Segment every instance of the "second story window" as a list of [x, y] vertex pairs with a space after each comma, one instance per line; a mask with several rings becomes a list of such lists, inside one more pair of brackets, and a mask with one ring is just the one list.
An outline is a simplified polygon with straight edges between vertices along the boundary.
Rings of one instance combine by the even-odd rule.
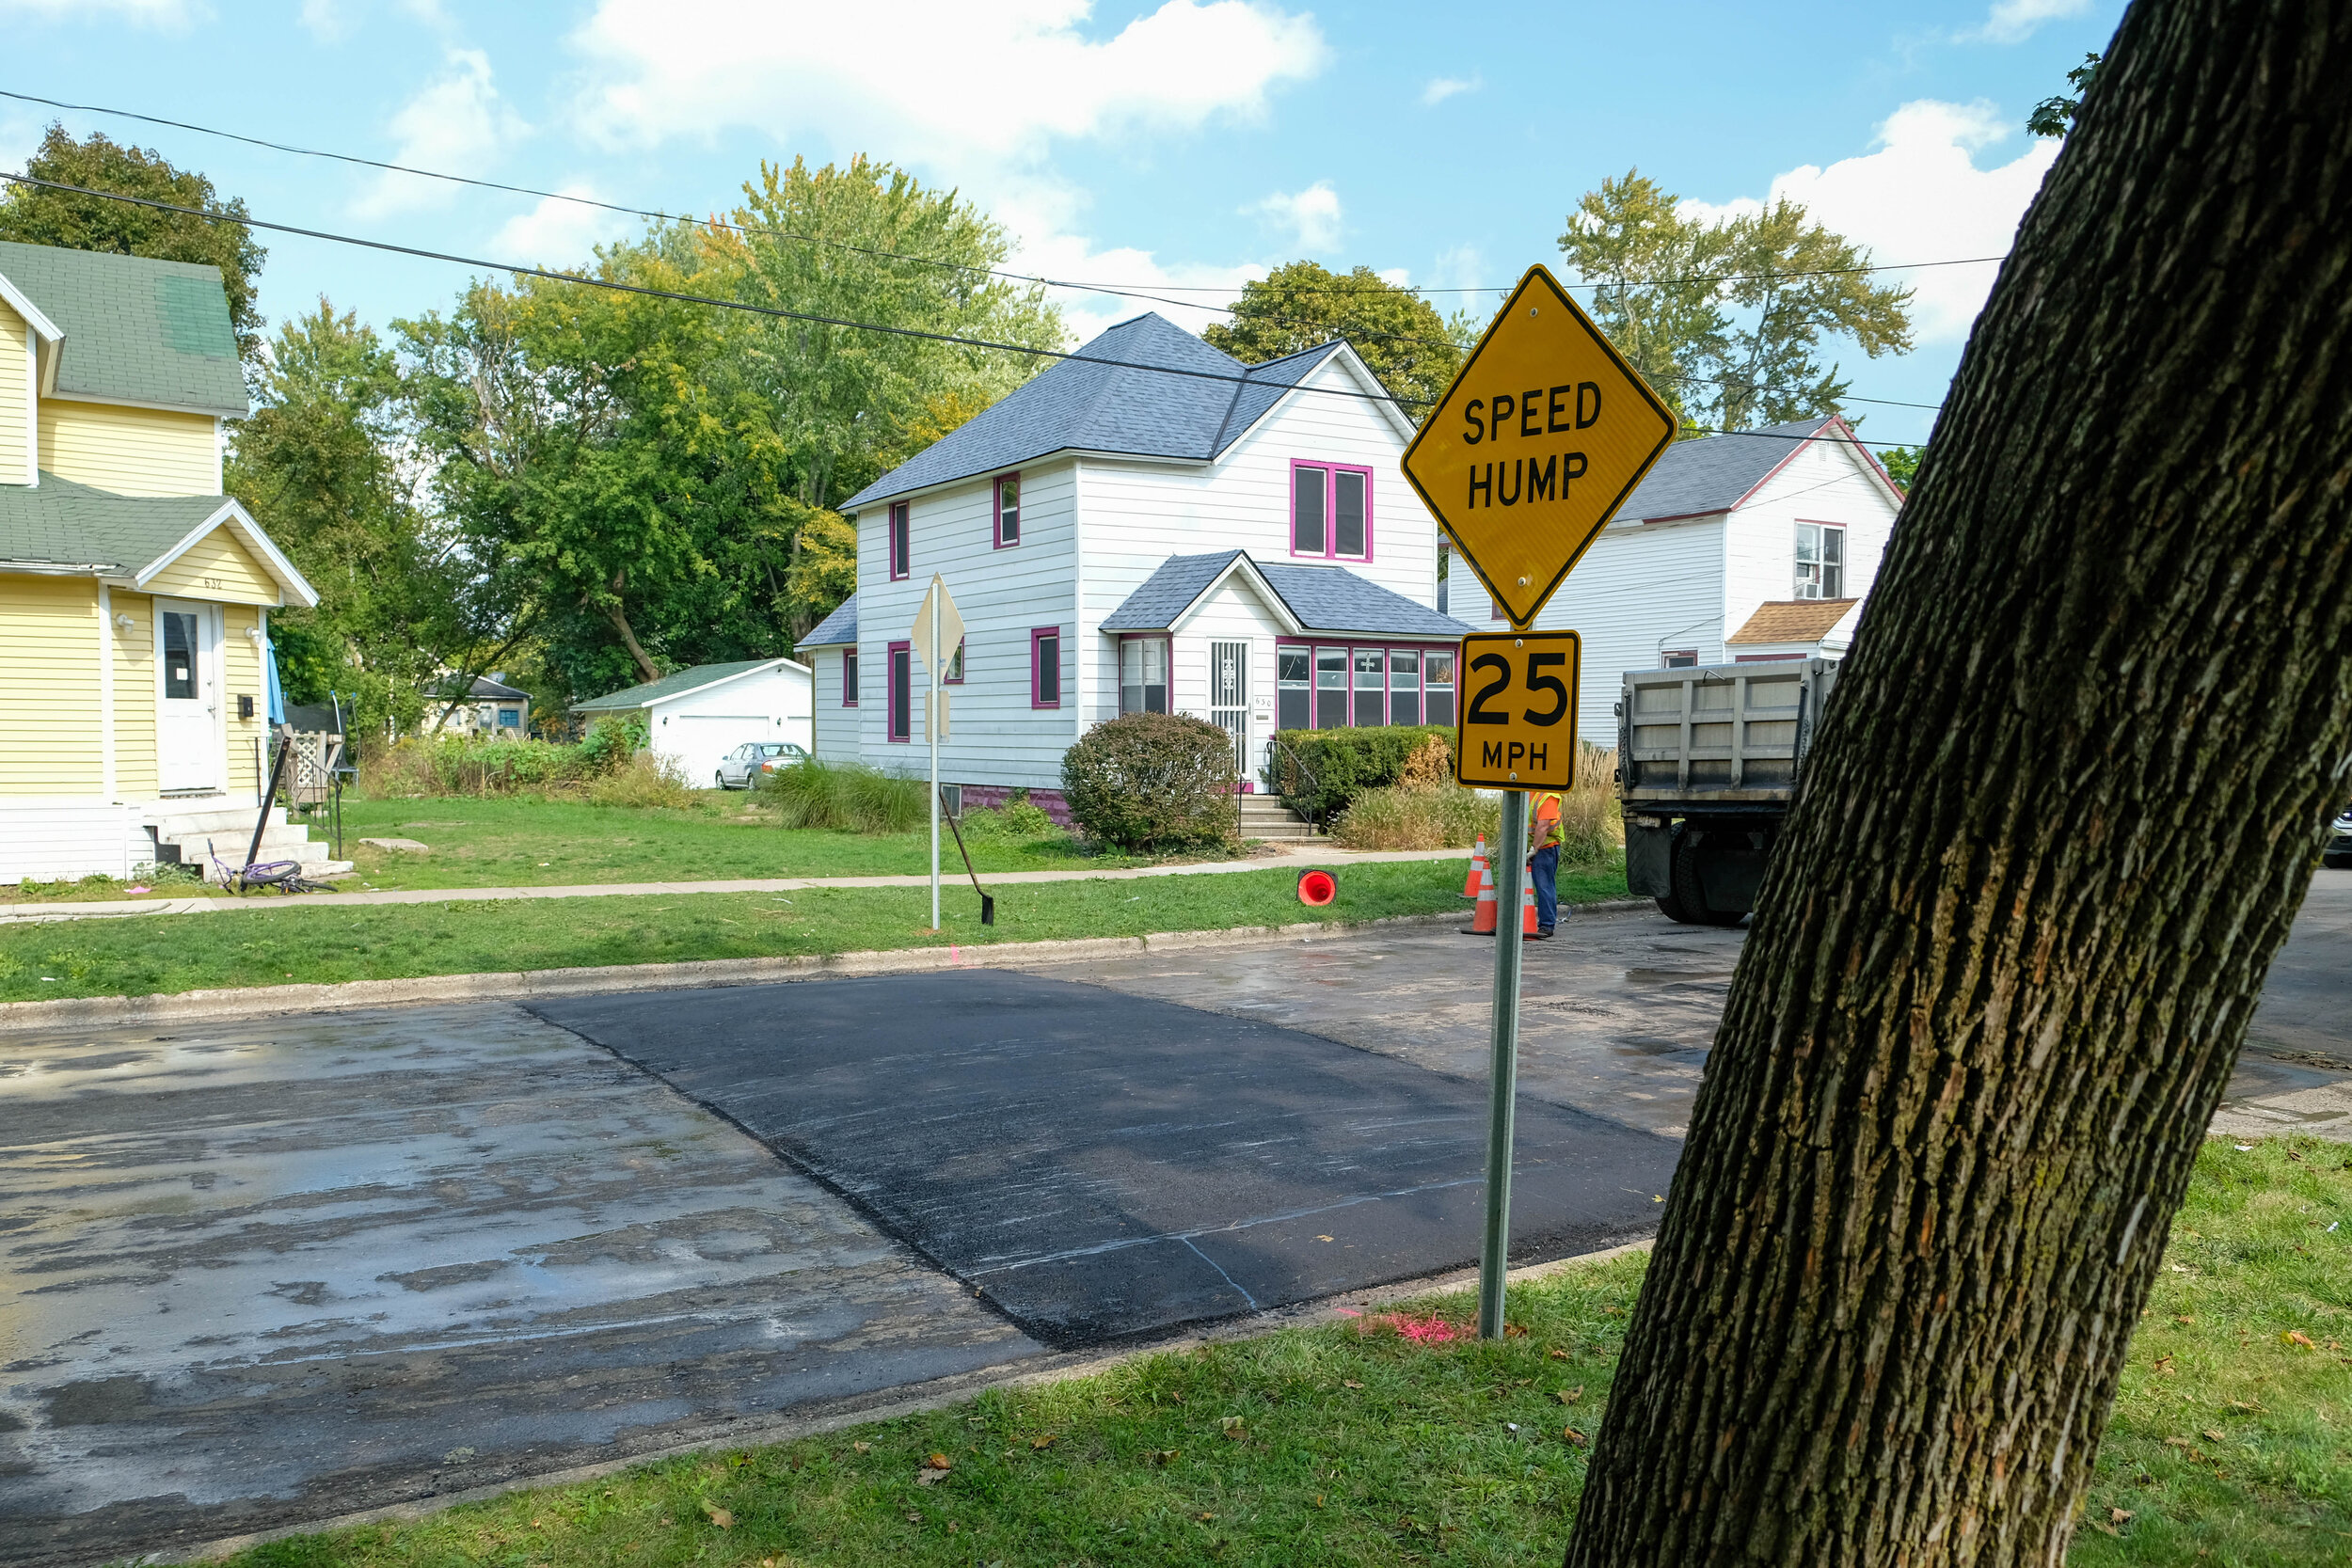
[[994, 483], [994, 545], [1000, 548], [1017, 545], [1020, 537], [1020, 476], [1016, 474], [998, 476]]
[[1801, 599], [1836, 599], [1845, 597], [1844, 570], [1845, 528], [1802, 522], [1796, 526], [1796, 543], [1794, 597]]
[[1298, 461], [1293, 465], [1291, 504], [1291, 553], [1295, 556], [1368, 561], [1371, 555], [1371, 469]]
[[907, 578], [911, 573], [910, 502], [893, 503], [888, 510], [889, 577], [894, 579]]

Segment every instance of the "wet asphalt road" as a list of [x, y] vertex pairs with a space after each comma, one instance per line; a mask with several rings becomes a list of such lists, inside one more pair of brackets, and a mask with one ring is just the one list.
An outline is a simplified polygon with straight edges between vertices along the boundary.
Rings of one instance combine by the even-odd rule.
[[[1012, 976], [995, 972], [788, 986], [765, 1012], [834, 1046], [779, 1074], [746, 1062], [743, 991], [600, 999], [564, 1028], [515, 1006], [482, 1005], [0, 1040], [0, 1562], [85, 1562], [182, 1545], [759, 1428], [763, 1421], [1047, 1354], [1047, 1345], [1231, 1308], [1199, 1269], [1176, 1269], [1128, 1302], [1070, 1272], [1024, 1298], [1009, 1278], [1086, 1247], [1232, 1228], [1294, 1188], [1327, 1203], [1410, 1190], [1477, 1142], [1461, 1122], [1485, 1072], [1487, 946], [1427, 927], [1297, 944], [1153, 953]], [[1642, 1151], [1681, 1132], [1742, 936], [1633, 914], [1575, 920], [1528, 955], [1520, 1178], [1539, 1231], [1547, 1148], [1601, 1149], [1648, 1177]], [[2323, 873], [2272, 981], [2218, 1128], [2352, 1133], [2352, 974], [2339, 958], [2352, 927], [2352, 873]], [[1248, 1294], [1282, 1299], [1469, 1259], [1475, 1231], [1443, 1205], [1368, 1225], [1377, 1258], [1327, 1262], [1349, 1240], [1334, 1225], [1256, 1227], [1275, 1244], [1205, 1254]], [[1118, 1116], [1116, 1055], [1067, 1056], [1070, 1040], [1009, 1055], [989, 1042], [1058, 1032], [1112, 1047], [1137, 1037], [1150, 1118]], [[952, 1161], [890, 1179], [958, 1116], [897, 1126], [869, 1108], [940, 1102], [961, 1107]], [[1324, 1116], [1250, 1077], [1270, 1062], [1320, 1079], [1355, 1116]], [[1232, 1103], [1290, 1143], [1279, 1155], [1233, 1157]], [[942, 1014], [1022, 1013], [1019, 1026], [942, 1031]], [[672, 1078], [677, 1088], [573, 1032], [585, 1026]], [[1188, 1033], [1222, 1054], [1211, 1074], [1171, 1043]], [[1598, 1233], [1562, 1224], [1538, 1252], [1556, 1255]], [[1394, 1154], [1416, 1180], [1369, 1181]], [[1400, 1109], [1430, 1113], [1430, 1135], [1406, 1132]], [[949, 1040], [930, 1061], [903, 1046]]]

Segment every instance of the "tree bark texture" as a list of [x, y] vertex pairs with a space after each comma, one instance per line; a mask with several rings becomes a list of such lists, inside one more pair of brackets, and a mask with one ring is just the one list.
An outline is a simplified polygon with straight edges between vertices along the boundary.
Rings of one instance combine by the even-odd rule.
[[2352, 693], [2352, 8], [2312, 0], [2138, 0], [1979, 322], [1824, 724], [1733, 985], [1565, 1556], [1568, 1565], [2060, 1563], [2136, 1323], [2270, 963], [2306, 892], [2325, 819], [2346, 799]]

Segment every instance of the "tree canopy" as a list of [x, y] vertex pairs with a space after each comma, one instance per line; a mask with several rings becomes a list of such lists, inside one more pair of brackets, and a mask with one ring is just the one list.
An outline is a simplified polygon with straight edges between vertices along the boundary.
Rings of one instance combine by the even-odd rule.
[[1337, 274], [1308, 259], [1277, 269], [1266, 277], [1247, 282], [1228, 323], [1213, 323], [1201, 333], [1206, 341], [1247, 363], [1263, 362], [1343, 338], [1417, 421], [1443, 393], [1457, 372], [1476, 329], [1461, 316], [1448, 322], [1417, 291], [1389, 282], [1362, 264], [1345, 274]]
[[[250, 378], [257, 380], [263, 321], [257, 305], [258, 279], [266, 253], [241, 221], [219, 221], [30, 185], [9, 184], [0, 203], [0, 240], [218, 266], [227, 293], [231, 324]], [[27, 176], [89, 190], [111, 191], [241, 220], [248, 215], [243, 199], [221, 200], [207, 176], [178, 168], [154, 150], [119, 144], [98, 132], [78, 142], [58, 124], [52, 124], [24, 169]]]
[[1869, 253], [1809, 218], [1804, 206], [1786, 200], [1714, 221], [1683, 213], [1679, 198], [1634, 169], [1583, 196], [1557, 243], [1581, 279], [1598, 286], [1590, 308], [1597, 324], [1683, 420], [1686, 434], [1753, 427], [1836, 412], [1851, 385], [1822, 355], [1828, 341], [1844, 338], [1871, 358], [1912, 347], [1909, 288], [1869, 282]]

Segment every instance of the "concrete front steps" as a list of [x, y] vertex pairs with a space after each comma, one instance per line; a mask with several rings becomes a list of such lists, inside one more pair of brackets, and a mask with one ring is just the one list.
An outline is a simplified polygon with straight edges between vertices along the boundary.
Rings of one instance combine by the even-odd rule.
[[[223, 879], [215, 857], [233, 870], [242, 868], [251, 843], [256, 816], [254, 807], [166, 811], [154, 823], [159, 861], [201, 866], [203, 879], [217, 883]], [[329, 859], [331, 845], [310, 839], [308, 827], [289, 823], [284, 807], [271, 807], [255, 862], [296, 861], [303, 865], [302, 876], [315, 880], [341, 877], [353, 871], [352, 863]]]
[[1240, 796], [1239, 832], [1244, 839], [1257, 839], [1277, 842], [1321, 842], [1322, 836], [1307, 821], [1293, 812], [1277, 797], [1269, 795], [1245, 794]]

